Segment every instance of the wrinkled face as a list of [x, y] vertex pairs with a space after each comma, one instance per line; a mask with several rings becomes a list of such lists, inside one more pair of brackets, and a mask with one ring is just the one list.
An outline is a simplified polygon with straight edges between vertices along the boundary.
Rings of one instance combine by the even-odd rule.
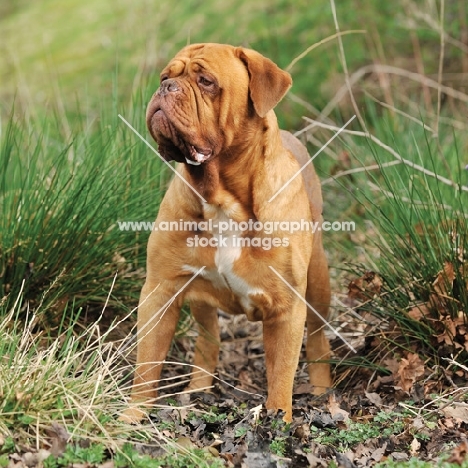
[[200, 165], [218, 156], [222, 151], [235, 143], [235, 139], [242, 134], [248, 119], [253, 119], [252, 106], [249, 102], [249, 73], [245, 63], [239, 56], [239, 48], [216, 44], [197, 44], [183, 48], [165, 68], [160, 75], [160, 87], [153, 96], [147, 108], [147, 125], [151, 134], [158, 144], [161, 155], [167, 160], [173, 160], [194, 165]]

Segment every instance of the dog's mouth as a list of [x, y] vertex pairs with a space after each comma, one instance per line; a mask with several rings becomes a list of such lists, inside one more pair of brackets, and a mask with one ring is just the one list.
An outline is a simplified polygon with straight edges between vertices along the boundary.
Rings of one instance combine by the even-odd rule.
[[199, 149], [192, 145], [189, 145], [189, 149], [190, 157], [191, 158], [185, 157], [187, 163], [193, 165], [199, 165], [205, 162], [210, 158], [212, 154], [212, 150], [203, 150]]
[[161, 108], [157, 108], [152, 116], [148, 120], [148, 127], [154, 139], [157, 141], [161, 155], [167, 160], [174, 160], [181, 163], [186, 163], [190, 165], [197, 166], [208, 161], [212, 157], [213, 153], [212, 149], [207, 147], [203, 147], [196, 144], [192, 144], [191, 138], [185, 136], [166, 114]]

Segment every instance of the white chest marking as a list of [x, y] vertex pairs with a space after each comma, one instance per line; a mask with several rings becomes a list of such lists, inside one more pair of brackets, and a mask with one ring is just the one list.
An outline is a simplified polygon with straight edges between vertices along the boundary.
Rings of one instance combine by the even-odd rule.
[[[229, 218], [223, 209], [220, 207], [208, 204], [204, 204], [205, 217], [212, 219], [213, 225], [213, 229], [212, 236], [218, 240], [214, 261], [215, 260], [216, 269], [205, 269], [201, 272], [201, 276], [212, 283], [213, 286], [219, 289], [228, 288], [236, 295], [244, 309], [248, 310], [252, 308], [250, 296], [251, 295], [264, 293], [262, 289], [250, 286], [244, 279], [236, 274], [233, 270], [234, 264], [240, 257], [243, 249], [237, 239], [242, 236], [240, 231], [233, 230], [229, 230], [221, 232], [217, 229], [218, 223], [222, 222], [229, 223]], [[183, 269], [195, 273], [200, 269], [189, 265], [184, 265]]]

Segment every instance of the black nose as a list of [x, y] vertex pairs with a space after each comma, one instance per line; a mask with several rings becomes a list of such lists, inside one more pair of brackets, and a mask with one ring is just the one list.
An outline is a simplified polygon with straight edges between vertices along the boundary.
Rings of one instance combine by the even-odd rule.
[[177, 83], [174, 79], [165, 79], [161, 84], [158, 91], [158, 94], [163, 96], [169, 93], [176, 92], [178, 92], [180, 88], [179, 87]]

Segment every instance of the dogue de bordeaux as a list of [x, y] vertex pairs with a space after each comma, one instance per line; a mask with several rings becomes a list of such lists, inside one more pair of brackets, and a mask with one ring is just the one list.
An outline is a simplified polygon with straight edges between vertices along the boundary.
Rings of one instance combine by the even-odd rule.
[[217, 309], [233, 314], [244, 314], [252, 321], [262, 320], [268, 389], [266, 408], [285, 411], [283, 420], [291, 422], [293, 381], [307, 322], [307, 339], [306, 350], [310, 380], [314, 394], [324, 393], [332, 384], [329, 365], [330, 348], [322, 326], [328, 312], [330, 300], [329, 274], [320, 231], [306, 230], [307, 223], [322, 221], [322, 199], [320, 183], [311, 163], [299, 174], [300, 169], [310, 160], [307, 150], [293, 135], [279, 129], [273, 109], [293, 84], [290, 75], [256, 51], [241, 47], [207, 43], [190, 45], [184, 48], [169, 62], [160, 75], [160, 86], [151, 99], [147, 109], [147, 126], [163, 157], [178, 162], [177, 173], [163, 198], [155, 225], [167, 228], [151, 231], [147, 252], [147, 278], [142, 290], [138, 311], [137, 360], [130, 405], [120, 418], [129, 422], [142, 420], [144, 409], [154, 404], [163, 362], [167, 355], [178, 321], [181, 307], [186, 300], [199, 327], [189, 390], [205, 389], [212, 385], [220, 348]]

